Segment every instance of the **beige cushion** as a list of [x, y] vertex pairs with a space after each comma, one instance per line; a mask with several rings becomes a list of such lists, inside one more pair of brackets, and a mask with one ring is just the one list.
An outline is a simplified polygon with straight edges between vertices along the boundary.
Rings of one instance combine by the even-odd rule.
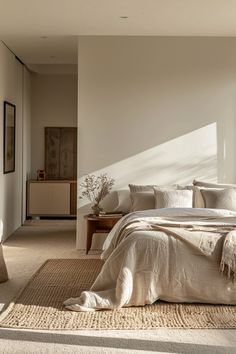
[[132, 207], [131, 208], [132, 211], [147, 210], [156, 208], [155, 207], [155, 203], [154, 192], [153, 190], [151, 191], [133, 192], [130, 194], [131, 202]]
[[0, 283], [4, 282], [8, 280], [8, 275], [6, 266], [3, 256], [2, 246], [0, 243]]
[[[203, 195], [201, 192], [203, 190], [211, 190], [211, 189], [215, 190], [230, 189], [235, 188], [236, 190], [236, 185], [232, 185], [226, 184], [227, 185], [219, 184], [208, 183], [210, 184], [210, 186], [209, 188], [201, 186], [194, 186], [193, 189], [193, 207], [198, 208], [207, 208], [207, 207], [204, 200]], [[218, 187], [213, 188], [213, 186], [227, 186], [226, 188], [222, 187], [216, 188]], [[207, 182], [206, 185], [208, 184]]]
[[130, 191], [131, 193], [136, 192], [145, 192], [150, 191], [148, 192], [153, 192], [153, 188], [158, 186], [156, 185], [139, 185], [129, 184]]
[[121, 211], [124, 213], [129, 213], [131, 210], [131, 205], [130, 190], [126, 189], [128, 190], [118, 190], [116, 191], [117, 195], [118, 202], [117, 207], [113, 210], [116, 211]]
[[135, 211], [153, 209], [155, 208], [155, 203], [154, 192], [153, 187], [157, 185], [139, 185], [129, 184], [130, 191], [131, 207], [131, 211]]
[[203, 199], [203, 197], [200, 191], [202, 187], [203, 188], [210, 188], [219, 189], [232, 188], [236, 188], [236, 185], [234, 184], [230, 184], [214, 183], [196, 180], [193, 180], [193, 186], [194, 184], [193, 191], [193, 206], [196, 208], [205, 208], [205, 203]]
[[233, 211], [236, 211], [236, 189], [231, 188], [221, 189], [205, 188], [200, 189], [200, 191], [203, 198], [205, 208], [220, 209], [225, 209]]
[[236, 188], [236, 184], [229, 184], [215, 183], [207, 182], [196, 180], [194, 180], [193, 183], [194, 186], [196, 186], [210, 188]]
[[[129, 184], [130, 191], [131, 207], [131, 211], [146, 210], [155, 208], [155, 204], [154, 189], [156, 188], [160, 190], [181, 190], [190, 189], [191, 195], [192, 193], [192, 186], [183, 187], [177, 184], [170, 186], [165, 186], [161, 187], [156, 185], [137, 185]], [[192, 203], [191, 201], [191, 206], [189, 207], [192, 207]]]
[[194, 186], [193, 189], [193, 207], [196, 208], [205, 208], [205, 203], [203, 197], [201, 193], [201, 189], [202, 189], [204, 188]]
[[139, 185], [129, 184], [130, 192], [145, 192], [149, 191], [150, 192], [154, 192], [154, 188], [156, 187], [159, 188], [172, 189], [176, 190], [177, 189], [187, 189], [193, 186], [190, 186], [184, 187], [177, 184], [175, 184], [171, 186], [167, 186], [149, 185]]
[[155, 200], [155, 208], [192, 208], [192, 199], [193, 191], [191, 190], [178, 190], [168, 189], [154, 188]]

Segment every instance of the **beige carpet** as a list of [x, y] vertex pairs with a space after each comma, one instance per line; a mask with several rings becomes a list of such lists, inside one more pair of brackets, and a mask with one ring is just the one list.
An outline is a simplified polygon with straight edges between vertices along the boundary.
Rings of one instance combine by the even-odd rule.
[[236, 328], [236, 306], [230, 306], [199, 305], [191, 304], [178, 304], [158, 303], [154, 305], [142, 307], [123, 308], [119, 310], [111, 311], [101, 311], [88, 313], [81, 313], [68, 311], [63, 308], [63, 301], [69, 297], [78, 296], [81, 291], [89, 288], [102, 266], [103, 261], [95, 259], [56, 259], [49, 260], [39, 269], [16, 299], [9, 306], [4, 313], [0, 315], [0, 326], [12, 328], [68, 330], [85, 329], [155, 329], [164, 327], [173, 328]]

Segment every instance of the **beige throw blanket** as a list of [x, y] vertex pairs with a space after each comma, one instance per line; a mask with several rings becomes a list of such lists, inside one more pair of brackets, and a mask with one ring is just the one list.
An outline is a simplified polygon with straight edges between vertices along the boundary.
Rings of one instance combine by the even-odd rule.
[[219, 267], [222, 272], [234, 281], [236, 277], [236, 226], [215, 226], [211, 225], [207, 226], [203, 226], [191, 224], [185, 225], [180, 223], [178, 228], [164, 224], [159, 226], [160, 218], [157, 222], [153, 221], [137, 220], [126, 223], [119, 231], [116, 240], [116, 248], [123, 238], [128, 237], [131, 233], [139, 231], [163, 231], [167, 234], [177, 238], [195, 248], [205, 256], [210, 256], [214, 250], [218, 239], [217, 235], [223, 236], [224, 240], [222, 248], [222, 252], [221, 261]]
[[236, 231], [234, 230], [226, 234], [223, 246], [222, 252], [221, 263], [220, 265], [221, 271], [225, 273], [228, 277], [228, 278], [232, 278], [235, 282], [236, 276]]
[[[134, 213], [122, 219], [114, 228], [107, 239], [103, 256], [106, 260], [101, 272], [94, 283], [90, 291], [83, 292], [80, 297], [66, 300], [64, 304], [68, 309], [78, 311], [91, 311], [107, 308], [111, 309], [126, 306], [136, 306], [150, 304], [159, 299], [167, 301], [184, 302], [199, 302], [236, 304], [236, 284], [230, 279], [235, 278], [236, 230], [236, 214], [226, 211], [198, 210], [194, 211], [178, 210], [179, 215], [170, 210], [161, 211], [148, 211], [140, 213]], [[222, 272], [226, 272], [229, 278], [222, 276]]]

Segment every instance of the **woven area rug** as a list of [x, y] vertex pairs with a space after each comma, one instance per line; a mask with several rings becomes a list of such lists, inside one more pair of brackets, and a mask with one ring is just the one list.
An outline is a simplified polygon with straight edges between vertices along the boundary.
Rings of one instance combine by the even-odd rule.
[[163, 327], [174, 328], [196, 328], [201, 329], [214, 328], [236, 328], [236, 306], [225, 306], [190, 304], [171, 304], [162, 302], [142, 307], [123, 308], [115, 311], [108, 310], [93, 312], [71, 312], [63, 308], [63, 302], [66, 298], [79, 296], [80, 292], [89, 288], [102, 267], [103, 261], [96, 259], [56, 259], [47, 261], [43, 265], [31, 279], [15, 300], [8, 307], [5, 312], [0, 315], [0, 327], [34, 329], [68, 330], [87, 329], [155, 329]]

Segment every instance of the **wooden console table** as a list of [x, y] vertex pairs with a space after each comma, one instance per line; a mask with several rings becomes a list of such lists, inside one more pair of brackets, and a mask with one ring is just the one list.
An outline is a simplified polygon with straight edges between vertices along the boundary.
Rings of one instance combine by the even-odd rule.
[[77, 208], [76, 204], [77, 198], [77, 181], [73, 180], [44, 180], [46, 181], [29, 180], [27, 183], [27, 217], [34, 216], [72, 217], [76, 217]]

